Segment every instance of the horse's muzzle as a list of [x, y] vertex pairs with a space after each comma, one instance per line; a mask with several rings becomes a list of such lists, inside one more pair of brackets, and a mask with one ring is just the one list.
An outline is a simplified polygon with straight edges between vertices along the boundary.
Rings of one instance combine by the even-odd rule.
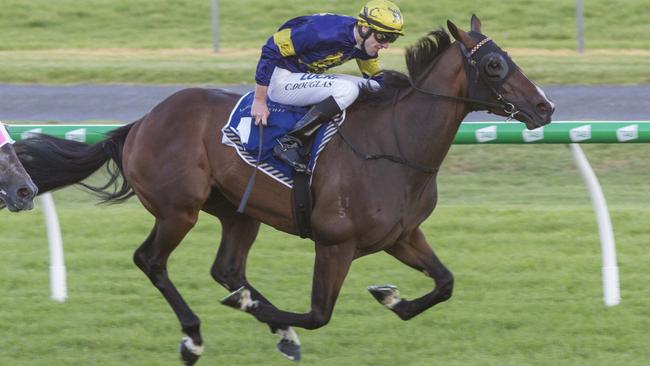
[[10, 188], [8, 192], [2, 192], [0, 196], [9, 211], [14, 212], [33, 209], [34, 205], [33, 200], [38, 192], [38, 189], [33, 182], [28, 181], [18, 186]]

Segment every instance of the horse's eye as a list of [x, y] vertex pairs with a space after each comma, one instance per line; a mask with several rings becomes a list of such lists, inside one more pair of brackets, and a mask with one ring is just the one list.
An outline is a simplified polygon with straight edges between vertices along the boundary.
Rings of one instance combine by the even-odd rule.
[[483, 71], [485, 72], [486, 76], [492, 79], [501, 79], [505, 77], [507, 73], [507, 65], [503, 57], [497, 54], [493, 54], [486, 56], [487, 58], [484, 63]]
[[499, 73], [502, 68], [501, 60], [496, 57], [492, 57], [487, 64], [486, 71], [490, 76], [498, 76]]

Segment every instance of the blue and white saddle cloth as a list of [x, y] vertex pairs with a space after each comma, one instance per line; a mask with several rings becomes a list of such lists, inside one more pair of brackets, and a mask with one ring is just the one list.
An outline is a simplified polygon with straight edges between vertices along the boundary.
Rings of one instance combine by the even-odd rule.
[[[309, 107], [296, 107], [279, 104], [268, 100], [268, 106], [271, 113], [267, 125], [264, 129], [263, 134], [261, 161], [259, 168], [266, 174], [291, 188], [293, 184], [293, 170], [286, 164], [275, 158], [272, 153], [273, 147], [278, 144], [278, 139], [287, 134], [307, 111]], [[222, 143], [235, 148], [239, 156], [247, 163], [253, 167], [256, 163], [260, 145], [259, 130], [250, 114], [254, 93], [250, 91], [239, 100], [222, 130], [223, 134]], [[319, 128], [315, 135], [311, 150], [309, 169], [315, 171], [317, 160], [321, 152], [337, 131], [337, 126], [343, 122], [345, 115], [345, 111]]]

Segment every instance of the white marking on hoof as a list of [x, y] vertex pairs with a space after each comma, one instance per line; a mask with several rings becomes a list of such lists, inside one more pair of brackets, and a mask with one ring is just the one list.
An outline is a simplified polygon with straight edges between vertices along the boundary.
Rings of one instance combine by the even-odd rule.
[[369, 286], [368, 290], [381, 292], [384, 296], [380, 302], [389, 309], [393, 309], [398, 303], [402, 301], [399, 291], [396, 286], [392, 285], [380, 285], [378, 286]]
[[257, 307], [259, 303], [257, 300], [252, 300], [250, 291], [249, 290], [244, 288], [241, 292], [239, 301], [240, 303], [240, 309], [244, 311]]
[[296, 332], [294, 331], [292, 327], [288, 327], [286, 330], [280, 329], [276, 330], [275, 334], [276, 334], [282, 338], [282, 339], [287, 340], [299, 346], [301, 345], [301, 344], [298, 337]]
[[204, 349], [204, 345], [198, 345], [194, 344], [193, 340], [188, 336], [184, 336], [182, 340], [183, 345], [191, 352], [195, 355], [199, 356], [203, 353]]
[[399, 290], [395, 289], [387, 296], [386, 296], [382, 302], [382, 304], [386, 306], [387, 308], [392, 309], [400, 302], [403, 300], [400, 297]]

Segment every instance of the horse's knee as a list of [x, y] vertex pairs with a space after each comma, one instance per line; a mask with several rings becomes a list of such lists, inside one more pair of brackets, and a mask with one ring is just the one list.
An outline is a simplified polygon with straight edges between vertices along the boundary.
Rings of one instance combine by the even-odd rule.
[[439, 283], [437, 283], [436, 289], [443, 301], [448, 300], [452, 295], [454, 283], [454, 277], [452, 273], [448, 271], [447, 273]]
[[320, 328], [328, 324], [331, 318], [331, 312], [327, 313], [319, 311], [312, 311], [310, 314], [309, 323], [303, 328], [311, 330]]

